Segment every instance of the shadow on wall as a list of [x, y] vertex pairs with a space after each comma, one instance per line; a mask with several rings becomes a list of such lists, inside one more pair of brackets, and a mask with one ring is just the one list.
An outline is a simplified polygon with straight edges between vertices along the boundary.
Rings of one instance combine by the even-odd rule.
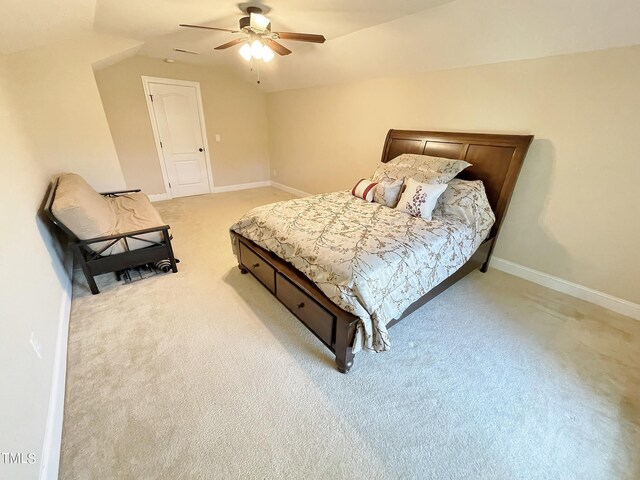
[[52, 260], [51, 264], [60, 286], [64, 289], [67, 284], [70, 280], [70, 272], [66, 266], [70, 264], [71, 253], [66, 239], [60, 229], [53, 224], [44, 211], [44, 207], [50, 192], [53, 187], [54, 189], [55, 178], [54, 176], [49, 183], [42, 201], [38, 208], [35, 217], [35, 221], [41, 238]]
[[[496, 247], [496, 256], [534, 269], [560, 276], [560, 272], [569, 272], [573, 266], [570, 254], [556, 238], [546, 224], [551, 199], [550, 193], [554, 177], [554, 169], [557, 162], [555, 148], [549, 139], [535, 139], [531, 145], [519, 176], [507, 214]], [[548, 264], [554, 264], [554, 272], [549, 271]], [[543, 256], [538, 252], [545, 252]]]

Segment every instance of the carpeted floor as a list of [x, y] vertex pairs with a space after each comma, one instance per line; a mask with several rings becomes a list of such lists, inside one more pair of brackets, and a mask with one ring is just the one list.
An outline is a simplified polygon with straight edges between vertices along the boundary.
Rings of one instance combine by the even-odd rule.
[[76, 277], [71, 323], [60, 479], [498, 479], [640, 479], [640, 322], [493, 270], [474, 273], [390, 330], [393, 350], [382, 354], [359, 353], [348, 376], [336, 372], [331, 354], [250, 275], [239, 275], [226, 228], [251, 207], [291, 197], [276, 189], [259, 189], [174, 200], [157, 204], [165, 220], [172, 225], [180, 273], [157, 276], [122, 286], [109, 274], [100, 280], [101, 295], [90, 296], [82, 278]]

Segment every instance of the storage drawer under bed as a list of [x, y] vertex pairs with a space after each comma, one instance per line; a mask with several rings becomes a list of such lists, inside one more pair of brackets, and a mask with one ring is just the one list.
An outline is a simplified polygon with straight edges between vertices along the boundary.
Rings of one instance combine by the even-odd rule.
[[240, 251], [241, 264], [250, 272], [273, 293], [275, 294], [275, 269], [265, 260], [242, 242], [239, 243]]
[[331, 347], [333, 338], [333, 333], [335, 316], [328, 311], [280, 273], [276, 273], [276, 297], [301, 321], [308, 327], [326, 344]]

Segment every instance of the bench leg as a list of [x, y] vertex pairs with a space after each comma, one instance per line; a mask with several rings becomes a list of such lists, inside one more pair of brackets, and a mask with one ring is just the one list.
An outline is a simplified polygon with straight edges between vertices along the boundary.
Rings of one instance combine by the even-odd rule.
[[79, 247], [76, 244], [74, 247], [74, 251], [82, 270], [90, 289], [93, 295], [100, 293], [96, 283], [92, 274]]
[[167, 248], [169, 260], [171, 265], [172, 273], [178, 273], [177, 264], [171, 243], [171, 239], [168, 230], [163, 230], [163, 236], [165, 244]]

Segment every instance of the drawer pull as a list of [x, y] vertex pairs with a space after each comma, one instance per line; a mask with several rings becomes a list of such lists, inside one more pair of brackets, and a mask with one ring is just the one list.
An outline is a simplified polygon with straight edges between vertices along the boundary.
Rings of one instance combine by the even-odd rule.
[[260, 264], [258, 263], [253, 264], [252, 266], [254, 269], [259, 267]]
[[301, 303], [297, 305], [298, 310], [299, 309], [304, 308], [305, 305], [304, 302], [301, 302]]

